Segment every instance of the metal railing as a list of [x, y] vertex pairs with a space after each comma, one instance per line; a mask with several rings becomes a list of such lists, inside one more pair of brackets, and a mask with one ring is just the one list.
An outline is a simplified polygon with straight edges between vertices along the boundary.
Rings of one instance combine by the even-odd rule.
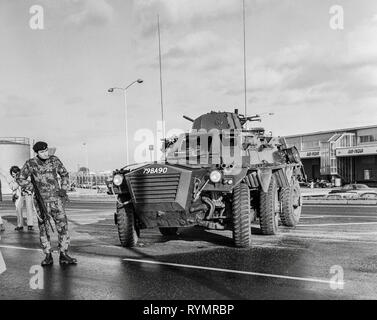
[[30, 145], [30, 139], [25, 137], [0, 137], [0, 144], [5, 144], [9, 143], [10, 144], [21, 144]]

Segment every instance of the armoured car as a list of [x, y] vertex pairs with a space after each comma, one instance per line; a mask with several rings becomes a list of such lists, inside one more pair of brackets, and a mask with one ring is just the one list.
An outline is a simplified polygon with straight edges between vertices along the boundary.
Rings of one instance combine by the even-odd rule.
[[247, 117], [238, 113], [237, 109], [233, 112], [211, 112], [194, 119], [183, 116], [193, 123], [191, 131], [163, 141], [163, 157], [162, 161], [130, 165], [114, 171], [112, 181], [109, 185], [111, 192], [117, 195], [117, 204], [115, 218], [120, 240], [122, 246], [131, 247], [136, 245], [142, 228], [158, 228], [163, 235], [168, 236], [177, 234], [178, 229], [195, 225], [202, 226], [209, 229], [231, 230], [235, 247], [249, 247], [251, 243], [251, 222], [259, 221], [262, 234], [271, 235], [278, 233], [279, 219], [284, 226], [293, 227], [299, 222], [302, 205], [299, 182], [305, 179], [305, 175], [298, 151], [295, 147], [288, 147], [284, 138], [266, 134], [263, 128], [250, 126], [251, 122], [261, 120], [258, 115]]

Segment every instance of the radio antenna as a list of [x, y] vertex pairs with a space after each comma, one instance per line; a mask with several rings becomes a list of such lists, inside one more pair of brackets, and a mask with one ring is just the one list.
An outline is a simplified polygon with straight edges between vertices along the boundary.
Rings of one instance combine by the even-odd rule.
[[245, 108], [244, 114], [246, 118], [247, 115], [247, 87], [246, 68], [246, 32], [245, 5], [245, 0], [241, 0], [243, 1], [243, 46], [244, 64], [243, 68], [244, 70], [244, 110]]
[[[159, 62], [160, 82], [160, 96], [161, 114], [162, 126], [163, 142], [165, 145], [165, 129], [164, 116], [163, 97], [163, 89], [162, 72], [162, 68], [161, 49], [161, 41], [160, 28], [160, 24], [159, 15], [157, 15], [158, 36], [159, 52]], [[164, 159], [166, 162], [166, 153], [164, 150]]]

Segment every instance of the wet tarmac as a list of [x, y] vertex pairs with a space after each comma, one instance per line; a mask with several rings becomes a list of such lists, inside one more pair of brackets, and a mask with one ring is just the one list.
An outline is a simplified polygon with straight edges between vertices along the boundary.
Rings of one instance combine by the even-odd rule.
[[[114, 203], [71, 201], [67, 211], [70, 220], [71, 252], [79, 261], [78, 266], [64, 267], [59, 266], [57, 253], [54, 253], [55, 264], [50, 268], [40, 269], [39, 264], [43, 256], [39, 248], [37, 230], [18, 232], [14, 231], [15, 218], [11, 202], [1, 203], [1, 213], [6, 223], [6, 231], [1, 234], [0, 250], [7, 268], [0, 276], [0, 299], [160, 299], [164, 300], [191, 299], [377, 299], [377, 206], [304, 206], [301, 222], [295, 229], [281, 227], [277, 236], [262, 236], [257, 225], [252, 226], [252, 247], [247, 249], [237, 249], [232, 246], [231, 231], [209, 231], [198, 227], [181, 229], [178, 236], [170, 237], [162, 236], [158, 230], [143, 230], [137, 247], [129, 249], [120, 247], [113, 219]], [[52, 243], [56, 246], [56, 234]]]

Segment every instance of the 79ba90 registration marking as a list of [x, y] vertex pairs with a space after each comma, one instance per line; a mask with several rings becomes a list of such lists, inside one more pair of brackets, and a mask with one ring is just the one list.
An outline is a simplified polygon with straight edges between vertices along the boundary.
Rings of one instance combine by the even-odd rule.
[[168, 168], [167, 167], [163, 167], [155, 168], [151, 167], [153, 168], [144, 168], [143, 170], [143, 174], [163, 174], [167, 173]]

